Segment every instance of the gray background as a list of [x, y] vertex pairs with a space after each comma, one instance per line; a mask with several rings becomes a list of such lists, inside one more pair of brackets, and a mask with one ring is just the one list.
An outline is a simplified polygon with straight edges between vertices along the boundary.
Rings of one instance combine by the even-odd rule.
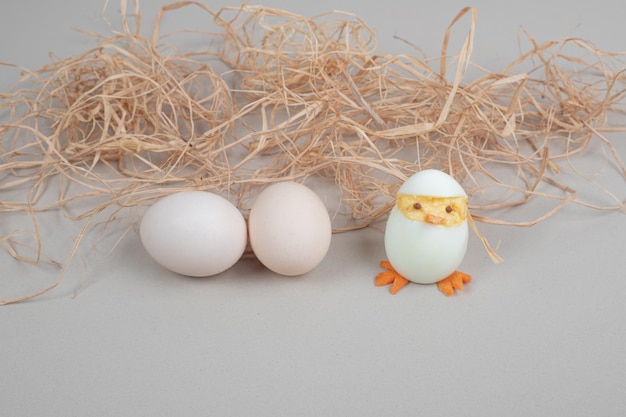
[[[329, 256], [315, 271], [299, 278], [278, 277], [248, 257], [222, 275], [207, 279], [190, 279], [167, 273], [150, 260], [132, 229], [109, 255], [119, 233], [106, 234], [100, 247], [82, 249], [63, 283], [54, 291], [30, 302], [0, 307], [0, 416], [197, 416], [220, 415], [246, 416], [403, 415], [526, 416], [530, 415], [613, 416], [626, 414], [626, 325], [624, 240], [626, 221], [623, 213], [603, 213], [572, 206], [534, 228], [480, 226], [490, 241], [500, 244], [501, 266], [492, 264], [474, 235], [462, 269], [472, 274], [475, 280], [460, 295], [447, 299], [433, 286], [411, 285], [394, 297], [371, 283], [384, 256], [381, 230], [371, 229], [334, 236]], [[626, 50], [626, 4], [618, 0], [589, 2], [549, 1], [474, 1], [479, 15], [473, 62], [496, 72], [519, 54], [517, 34], [522, 25], [539, 41], [578, 36], [611, 51]], [[60, 57], [81, 52], [95, 43], [70, 29], [74, 27], [108, 33], [101, 17], [101, 0], [34, 1], [4, 2], [0, 9], [0, 61], [19, 63], [31, 69], [48, 62], [49, 51]], [[394, 34], [413, 42], [432, 58], [439, 53], [444, 30], [465, 1], [429, 2], [391, 0], [380, 2], [318, 0], [311, 2], [267, 0], [262, 4], [309, 15], [337, 8], [356, 13], [377, 31], [381, 53], [407, 50]], [[1, 255], [0, 294], [2, 298], [52, 283], [58, 274], [52, 267], [21, 264]], [[60, 258], [68, 255], [77, 227], [57, 213], [45, 215], [46, 237]], [[158, 7], [164, 1], [145, 1], [142, 5], [146, 35]], [[17, 79], [17, 70], [0, 69], [0, 85], [4, 89]], [[613, 174], [611, 181], [620, 198], [626, 198], [624, 180]], [[198, 24], [201, 16], [190, 11], [176, 14], [182, 21]], [[624, 135], [613, 136], [621, 156], [626, 157]], [[112, 0], [108, 14], [114, 23], [118, 4]], [[531, 206], [520, 209], [521, 216], [531, 218], [535, 214]], [[213, 8], [238, 2], [209, 2]]]

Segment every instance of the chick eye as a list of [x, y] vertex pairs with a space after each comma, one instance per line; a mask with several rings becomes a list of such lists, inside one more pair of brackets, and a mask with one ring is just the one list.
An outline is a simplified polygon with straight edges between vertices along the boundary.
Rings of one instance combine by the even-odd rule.
[[451, 213], [453, 210], [454, 209], [450, 206], [447, 206], [445, 210], [447, 213]]
[[414, 209], [416, 210], [420, 210], [422, 207], [423, 206], [419, 203], [415, 203], [413, 206]]

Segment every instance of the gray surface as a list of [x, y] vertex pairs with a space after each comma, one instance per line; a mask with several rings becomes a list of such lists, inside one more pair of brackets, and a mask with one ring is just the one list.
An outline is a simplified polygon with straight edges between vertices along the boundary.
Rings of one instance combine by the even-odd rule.
[[[242, 416], [403, 415], [526, 416], [531, 415], [614, 416], [626, 413], [626, 324], [624, 239], [626, 219], [622, 213], [604, 213], [572, 207], [531, 229], [485, 227], [481, 229], [492, 242], [500, 242], [501, 265], [493, 266], [474, 236], [462, 268], [475, 278], [462, 294], [447, 299], [433, 286], [411, 285], [394, 297], [371, 283], [379, 269], [376, 260], [384, 258], [381, 232], [371, 229], [335, 236], [327, 260], [311, 274], [296, 279], [275, 276], [248, 258], [221, 276], [202, 280], [177, 277], [159, 268], [145, 253], [134, 231], [107, 257], [105, 250], [83, 251], [58, 289], [34, 301], [0, 308], [0, 416], [166, 416], [233, 415]], [[571, 2], [475, 2], [479, 15], [474, 61], [494, 71], [518, 55], [516, 33], [521, 24], [540, 41], [569, 36], [585, 38], [608, 50], [626, 49], [626, 7], [622, 1]], [[46, 63], [48, 51], [60, 56], [81, 51], [93, 44], [68, 28], [75, 27], [104, 31], [100, 18], [100, 0], [52, 2], [28, 0], [3, 4], [0, 15], [0, 61], [18, 62], [30, 68]], [[400, 1], [375, 2], [339, 1], [294, 2], [269, 0], [263, 3], [310, 15], [335, 8], [355, 12], [377, 30], [381, 50], [391, 52], [402, 47], [391, 37], [396, 34], [420, 46], [430, 56], [437, 55], [445, 27], [464, 3]], [[50, 267], [21, 265], [3, 256], [0, 275], [2, 295], [51, 282], [57, 274]], [[61, 225], [51, 237], [60, 256], [68, 253], [75, 227], [52, 212], [46, 225]], [[162, 0], [142, 4], [146, 28]], [[2, 68], [0, 82], [3, 88], [15, 80], [16, 72]], [[624, 180], [614, 180], [619, 197], [625, 198]], [[622, 157], [626, 157], [623, 135], [615, 135]], [[524, 216], [533, 217], [532, 207], [521, 209]], [[116, 237], [112, 233], [104, 246], [111, 246]]]

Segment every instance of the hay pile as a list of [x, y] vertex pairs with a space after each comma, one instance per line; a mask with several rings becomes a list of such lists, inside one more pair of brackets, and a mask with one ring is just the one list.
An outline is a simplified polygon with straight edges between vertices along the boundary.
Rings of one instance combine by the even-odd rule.
[[[393, 195], [401, 182], [417, 170], [437, 167], [455, 176], [468, 192], [473, 220], [502, 224], [533, 225], [573, 202], [601, 209], [624, 209], [623, 198], [603, 189], [614, 204], [595, 204], [581, 200], [576, 191], [558, 178], [563, 165], [572, 168], [572, 158], [595, 142], [602, 145], [616, 174], [626, 178], [626, 169], [610, 141], [604, 138], [609, 114], [622, 111], [625, 79], [620, 55], [599, 51], [583, 40], [567, 39], [538, 44], [529, 36], [530, 50], [504, 70], [467, 81], [477, 11], [465, 8], [453, 20], [445, 33], [441, 57], [433, 61], [413, 55], [379, 55], [373, 30], [355, 15], [336, 12], [310, 18], [260, 6], [227, 7], [217, 11], [197, 2], [178, 2], [161, 8], [150, 37], [142, 36], [138, 4], [132, 14], [122, 0], [122, 30], [109, 36], [97, 35], [98, 46], [77, 56], [60, 59], [34, 71], [26, 71], [14, 89], [0, 95], [0, 108], [6, 116], [1, 125], [0, 192], [6, 194], [26, 189], [22, 199], [0, 199], [0, 212], [20, 213], [32, 220], [31, 244], [13, 231], [2, 230], [0, 240], [11, 256], [26, 262], [39, 262], [43, 256], [38, 214], [44, 211], [88, 206], [72, 217], [85, 223], [69, 259], [98, 214], [147, 205], [155, 199], [183, 189], [203, 189], [225, 195], [245, 213], [264, 183], [291, 180], [332, 189], [327, 199], [337, 233], [367, 226], [384, 216], [394, 203]], [[207, 40], [205, 49], [186, 50], [174, 44], [179, 33], [160, 33], [162, 20], [174, 10], [192, 7], [201, 10], [215, 30], [190, 33]], [[488, 215], [539, 198], [554, 201], [540, 218], [517, 222]], [[452, 55], [447, 47], [451, 33], [464, 18], [470, 23], [463, 47]], [[53, 182], [62, 191], [53, 198], [43, 198]], [[0, 304], [30, 298], [38, 293], [0, 302]], [[498, 255], [483, 241], [495, 261]], [[24, 247], [34, 248], [34, 254], [24, 254]]]

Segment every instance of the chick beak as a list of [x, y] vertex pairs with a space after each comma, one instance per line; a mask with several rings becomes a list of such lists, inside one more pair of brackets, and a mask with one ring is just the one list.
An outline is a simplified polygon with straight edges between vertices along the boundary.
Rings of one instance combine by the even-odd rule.
[[444, 219], [443, 217], [431, 214], [427, 214], [426, 218], [425, 216], [425, 221], [430, 224], [437, 225], [443, 223]]

